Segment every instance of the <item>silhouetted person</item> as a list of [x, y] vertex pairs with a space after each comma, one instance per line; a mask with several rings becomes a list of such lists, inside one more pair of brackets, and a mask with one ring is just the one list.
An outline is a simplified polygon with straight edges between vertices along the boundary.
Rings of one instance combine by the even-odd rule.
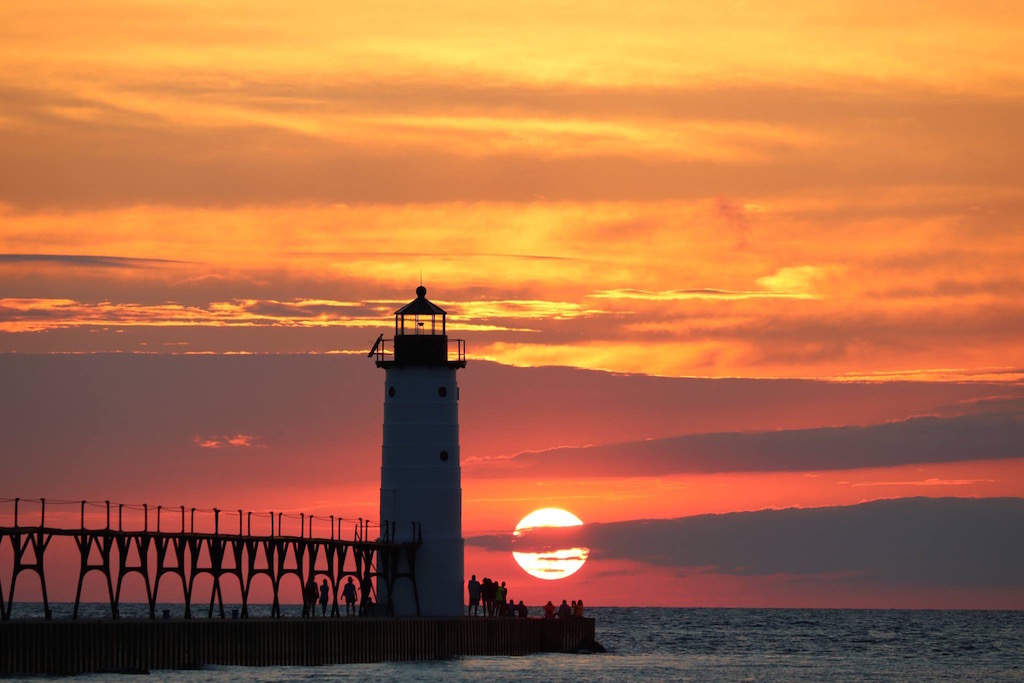
[[505, 609], [505, 602], [507, 591], [505, 587], [505, 583], [503, 581], [499, 586], [495, 581], [495, 597], [494, 595], [495, 616], [502, 616]]
[[467, 612], [467, 616], [478, 616], [479, 606], [481, 594], [481, 585], [476, 579], [475, 573], [471, 578], [467, 585], [469, 600], [469, 606]]
[[516, 617], [516, 606], [514, 600], [510, 599], [505, 608], [504, 616], [509, 617]]
[[556, 609], [550, 599], [544, 607], [544, 617], [550, 619], [555, 617]]
[[357, 613], [356, 606], [356, 590], [353, 578], [348, 576], [348, 580], [343, 589], [342, 595], [346, 603], [346, 616]]
[[528, 610], [523, 601], [521, 599], [516, 609], [516, 615], [521, 618], [525, 618], [528, 617]]
[[573, 615], [577, 617], [584, 617], [584, 606], [582, 600], [573, 601], [575, 605]]
[[304, 604], [303, 613], [303, 617], [310, 617], [315, 616], [315, 608], [318, 595], [318, 590], [314, 578], [310, 577], [305, 586], [303, 594]]
[[572, 612], [570, 607], [564, 598], [562, 602], [558, 609], [557, 617], [562, 619], [567, 618], [571, 616]]
[[322, 616], [326, 618], [326, 611], [329, 598], [329, 589], [327, 580], [325, 578], [320, 586], [319, 595], [319, 600], [322, 610]]
[[485, 612], [485, 616], [493, 616], [493, 612], [495, 595], [496, 584], [486, 577], [483, 580], [481, 588], [481, 596]]

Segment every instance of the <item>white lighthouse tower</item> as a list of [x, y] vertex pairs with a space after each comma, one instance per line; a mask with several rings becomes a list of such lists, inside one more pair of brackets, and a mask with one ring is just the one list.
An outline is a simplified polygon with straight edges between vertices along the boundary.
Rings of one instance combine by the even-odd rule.
[[[396, 542], [415, 541], [414, 534], [422, 534], [422, 543], [415, 556], [415, 575], [420, 611], [423, 616], [461, 616], [463, 609], [464, 541], [462, 534], [462, 501], [458, 411], [459, 390], [456, 381], [456, 370], [466, 366], [464, 340], [455, 340], [450, 358], [445, 311], [425, 298], [426, 290], [421, 284], [416, 290], [417, 299], [396, 311], [392, 357], [385, 354], [386, 343], [382, 334], [370, 355], [376, 354], [376, 366], [386, 369], [380, 500], [380, 520], [392, 523]], [[410, 581], [399, 580], [394, 584], [393, 605], [397, 616], [416, 614], [416, 601]], [[382, 604], [388, 599], [386, 586], [378, 585], [378, 602]]]

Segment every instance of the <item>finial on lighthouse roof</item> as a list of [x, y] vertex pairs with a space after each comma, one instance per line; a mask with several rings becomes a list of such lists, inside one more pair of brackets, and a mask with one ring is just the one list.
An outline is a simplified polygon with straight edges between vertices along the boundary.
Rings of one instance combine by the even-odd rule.
[[395, 312], [397, 316], [414, 315], [437, 315], [442, 316], [446, 315], [445, 311], [438, 306], [429, 301], [425, 296], [426, 292], [426, 288], [421, 285], [416, 290], [417, 298], [404, 306]]

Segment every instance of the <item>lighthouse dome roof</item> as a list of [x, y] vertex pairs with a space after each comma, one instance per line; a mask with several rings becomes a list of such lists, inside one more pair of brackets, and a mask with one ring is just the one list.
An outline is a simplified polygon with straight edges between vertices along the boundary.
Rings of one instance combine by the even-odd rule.
[[435, 304], [426, 299], [426, 288], [421, 285], [416, 290], [417, 298], [408, 304], [399, 309], [394, 313], [397, 315], [446, 315], [445, 311]]

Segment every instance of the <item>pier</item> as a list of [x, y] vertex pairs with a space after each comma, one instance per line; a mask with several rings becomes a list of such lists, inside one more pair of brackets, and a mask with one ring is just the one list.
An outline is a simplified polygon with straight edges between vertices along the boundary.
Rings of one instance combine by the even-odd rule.
[[[426, 660], [479, 655], [523, 655], [542, 652], [572, 652], [594, 647], [595, 622], [588, 618], [550, 619], [438, 617], [394, 618], [390, 598], [398, 581], [408, 584], [419, 611], [415, 571], [420, 531], [413, 525], [399, 542], [393, 524], [300, 514], [265, 513], [141, 505], [120, 505], [104, 502], [9, 499], [0, 503], [0, 675], [25, 674], [61, 675], [194, 668], [206, 665], [301, 666], [385, 661]], [[54, 556], [52, 542], [66, 545], [60, 560], [74, 559], [79, 569], [72, 618], [52, 618], [45, 558]], [[308, 579], [327, 580], [331, 590], [330, 618], [282, 618], [280, 592], [287, 583], [297, 597]], [[78, 618], [84, 580], [93, 573], [101, 575], [110, 607], [108, 619]], [[12, 618], [19, 576], [37, 576], [43, 610], [32, 618]], [[120, 618], [124, 578], [135, 574], [142, 578], [149, 618]], [[272, 589], [271, 618], [249, 616], [253, 578], [266, 576]], [[156, 617], [158, 598], [170, 581], [184, 598], [181, 618]], [[360, 616], [342, 618], [337, 596], [349, 576], [358, 584]], [[227, 586], [241, 596], [241, 608], [226, 619], [223, 590]], [[196, 579], [207, 575], [210, 594], [196, 595]], [[205, 616], [192, 614], [193, 598], [210, 604]], [[283, 533], [293, 525], [299, 533]], [[387, 597], [375, 605], [378, 593]]]
[[386, 661], [429, 660], [466, 656], [497, 655], [514, 656], [545, 652], [574, 652], [593, 646], [595, 631], [594, 618], [547, 619], [531, 618], [354, 618], [326, 619], [58, 620], [10, 620], [0, 624], [0, 675], [25, 674], [69, 675], [93, 672], [122, 672], [196, 668], [206, 665], [268, 666], [308, 666]]

